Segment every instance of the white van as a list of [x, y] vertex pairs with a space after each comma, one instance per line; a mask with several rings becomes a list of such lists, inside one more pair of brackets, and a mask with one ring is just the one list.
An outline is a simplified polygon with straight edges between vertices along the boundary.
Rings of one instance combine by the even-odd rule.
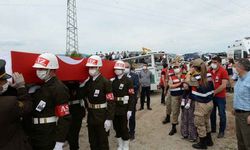
[[250, 59], [250, 37], [247, 37], [241, 40], [236, 40], [232, 45], [228, 46], [227, 55], [228, 58], [232, 58], [236, 60], [242, 58], [246, 58]]

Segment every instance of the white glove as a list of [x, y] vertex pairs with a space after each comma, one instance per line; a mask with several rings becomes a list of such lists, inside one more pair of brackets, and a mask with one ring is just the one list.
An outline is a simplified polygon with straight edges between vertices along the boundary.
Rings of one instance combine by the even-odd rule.
[[182, 99], [181, 104], [181, 106], [185, 106], [185, 99]]
[[128, 111], [127, 114], [127, 120], [129, 121], [130, 118], [132, 114], [132, 111]]
[[110, 120], [105, 120], [104, 125], [105, 130], [107, 133], [110, 129], [112, 124], [112, 121]]
[[189, 109], [190, 107], [190, 103], [188, 103], [185, 105], [185, 109]]
[[64, 143], [60, 142], [56, 142], [55, 146], [53, 150], [63, 150], [63, 147]]
[[25, 83], [23, 75], [18, 73], [19, 72], [15, 72], [15, 74], [14, 72], [12, 76], [14, 81], [14, 82], [11, 86], [16, 88], [20, 88], [25, 87]]

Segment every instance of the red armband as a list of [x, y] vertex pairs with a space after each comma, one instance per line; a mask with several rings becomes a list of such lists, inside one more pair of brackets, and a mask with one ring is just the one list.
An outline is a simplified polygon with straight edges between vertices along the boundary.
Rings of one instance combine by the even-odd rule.
[[129, 94], [135, 94], [133, 87], [132, 89], [131, 87], [128, 91]]
[[55, 109], [55, 115], [58, 117], [62, 117], [70, 114], [69, 109], [69, 108], [68, 104], [64, 104], [60, 105], [57, 105]]
[[113, 93], [107, 93], [106, 96], [106, 100], [109, 101], [113, 101], [114, 100], [114, 96]]

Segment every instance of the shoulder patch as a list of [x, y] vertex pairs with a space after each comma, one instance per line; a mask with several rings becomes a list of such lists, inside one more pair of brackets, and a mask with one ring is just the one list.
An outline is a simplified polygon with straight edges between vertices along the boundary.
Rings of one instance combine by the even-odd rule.
[[89, 80], [91, 78], [88, 77], [84, 82], [79, 85], [80, 88], [85, 86], [85, 85]]

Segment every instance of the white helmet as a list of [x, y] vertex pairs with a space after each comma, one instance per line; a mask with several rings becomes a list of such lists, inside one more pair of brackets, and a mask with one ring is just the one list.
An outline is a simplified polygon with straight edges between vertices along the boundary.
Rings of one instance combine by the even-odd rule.
[[58, 61], [57, 57], [53, 54], [49, 53], [45, 53], [40, 55], [39, 55], [35, 62], [35, 65], [34, 63], [33, 68], [44, 69], [58, 69], [59, 67]]
[[102, 62], [102, 58], [101, 60], [100, 56], [94, 55], [88, 58], [86, 66], [89, 67], [101, 67], [103, 65]]
[[123, 69], [124, 71], [125, 67], [125, 63], [123, 61], [119, 60], [117, 61], [116, 62], [114, 66], [114, 69]]

